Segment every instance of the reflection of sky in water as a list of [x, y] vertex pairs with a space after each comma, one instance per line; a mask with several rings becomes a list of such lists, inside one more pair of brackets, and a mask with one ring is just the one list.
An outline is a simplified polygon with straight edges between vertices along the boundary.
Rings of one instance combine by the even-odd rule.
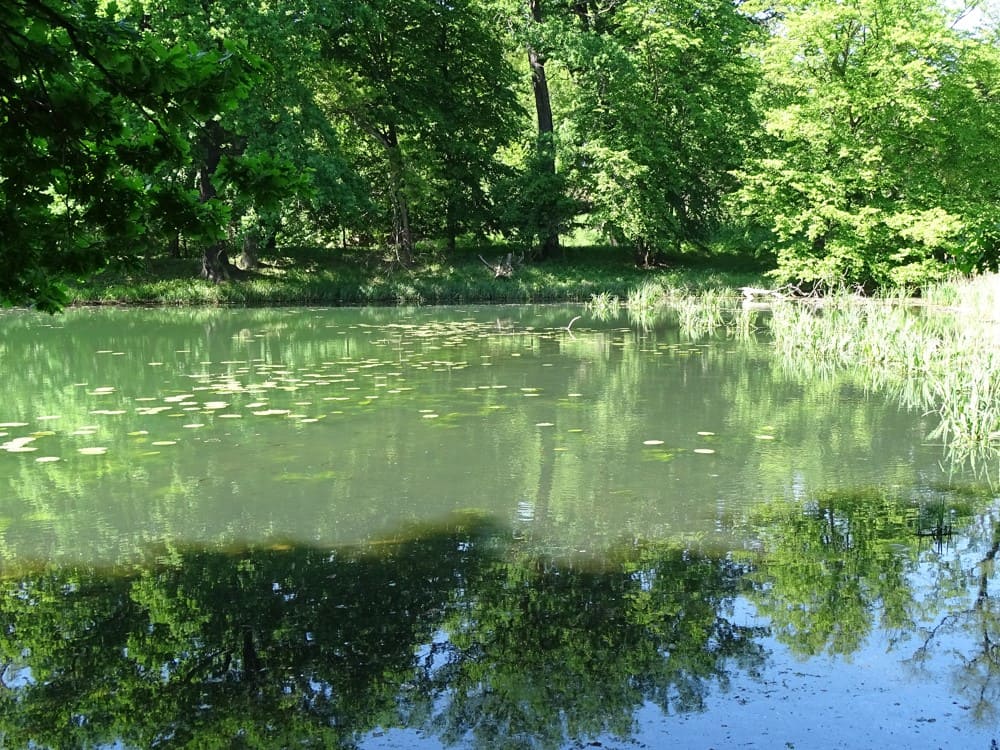
[[[733, 669], [731, 683], [725, 691], [714, 685], [706, 713], [681, 713], [664, 722], [660, 707], [647, 703], [637, 714], [637, 733], [632, 739], [651, 747], [848, 748], [987, 748], [1000, 731], [995, 705], [988, 706], [984, 722], [975, 717], [980, 685], [962, 685], [958, 674], [970, 657], [983, 650], [982, 633], [950, 630], [933, 641], [920, 660], [915, 659], [932, 629], [951, 619], [947, 611], [939, 611], [942, 564], [950, 562], [966, 573], [967, 587], [957, 590], [949, 602], [959, 610], [968, 609], [976, 599], [979, 567], [986, 551], [981, 541], [970, 546], [969, 538], [956, 536], [940, 546], [929, 540], [919, 562], [908, 577], [917, 604], [937, 602], [912, 632], [894, 632], [876, 627], [859, 649], [847, 655], [801, 657], [772, 636], [762, 640], [770, 655], [760, 679]], [[767, 626], [767, 619], [757, 617], [753, 604], [742, 597], [734, 603], [733, 622]], [[986, 697], [997, 696], [1000, 674], [992, 675]], [[993, 639], [1000, 635], [1000, 617], [989, 615]], [[995, 596], [999, 583], [991, 576], [990, 595]], [[997, 612], [997, 602], [991, 603], [991, 612]], [[619, 747], [612, 739], [608, 747]]]

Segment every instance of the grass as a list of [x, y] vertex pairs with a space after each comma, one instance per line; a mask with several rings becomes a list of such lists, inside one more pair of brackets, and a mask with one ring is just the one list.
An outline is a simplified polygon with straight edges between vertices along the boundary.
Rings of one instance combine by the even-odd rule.
[[928, 438], [943, 441], [955, 458], [973, 460], [996, 456], [1000, 447], [1000, 275], [989, 275], [968, 279], [957, 279], [925, 289], [919, 304], [898, 298], [868, 299], [836, 294], [817, 303], [779, 302], [773, 308], [770, 325], [775, 347], [789, 368], [814, 375], [824, 370], [850, 369], [860, 374], [868, 387], [897, 394], [905, 406], [936, 413], [940, 421]]
[[564, 259], [520, 265], [511, 278], [495, 278], [477, 256], [492, 258], [498, 251], [470, 248], [447, 255], [433, 251], [418, 252], [418, 263], [411, 269], [388, 263], [375, 251], [292, 248], [279, 256], [262, 258], [264, 264], [258, 269], [218, 285], [198, 278], [199, 259], [154, 257], [129, 266], [111, 266], [96, 276], [69, 285], [73, 304], [273, 306], [302, 304], [339, 305], [365, 305], [582, 302], [630, 298], [640, 290], [662, 290], [662, 294], [692, 293], [702, 290], [733, 288], [760, 281], [760, 272], [677, 264], [667, 268], [643, 269], [635, 266], [627, 250], [593, 246], [566, 249]]

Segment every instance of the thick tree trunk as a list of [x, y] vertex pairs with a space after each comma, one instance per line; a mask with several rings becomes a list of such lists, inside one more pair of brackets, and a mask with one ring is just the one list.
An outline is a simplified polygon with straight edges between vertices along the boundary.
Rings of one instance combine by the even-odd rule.
[[[537, 144], [540, 168], [545, 174], [556, 175], [554, 131], [554, 124], [545, 68], [545, 59], [538, 51], [529, 46], [528, 53], [538, 126], [538, 137]], [[549, 216], [541, 238], [540, 253], [543, 258], [551, 258], [558, 252], [560, 245], [558, 223], [555, 216]], [[530, 12], [535, 23], [542, 23], [541, 0], [529, 0]]]
[[201, 277], [216, 283], [220, 283], [230, 278], [233, 267], [229, 260], [227, 248], [225, 242], [217, 242], [204, 249], [202, 256], [202, 262]]

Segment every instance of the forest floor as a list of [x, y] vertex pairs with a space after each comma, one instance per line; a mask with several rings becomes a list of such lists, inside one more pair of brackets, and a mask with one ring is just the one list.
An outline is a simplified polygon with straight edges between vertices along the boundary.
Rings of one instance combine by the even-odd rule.
[[683, 293], [734, 290], [742, 286], [767, 286], [763, 267], [750, 258], [681, 256], [647, 268], [637, 265], [631, 252], [620, 247], [567, 247], [559, 258], [543, 261], [523, 261], [514, 256], [510, 276], [496, 276], [496, 268], [508, 260], [506, 248], [462, 249], [452, 252], [418, 251], [413, 267], [404, 267], [377, 251], [301, 247], [281, 249], [277, 254], [261, 256], [258, 268], [237, 272], [230, 280], [217, 284], [199, 278], [199, 257], [156, 257], [111, 264], [99, 274], [70, 284], [71, 304], [176, 305], [231, 305], [254, 306], [306, 304], [337, 305], [388, 305], [588, 302], [596, 298], [628, 300], [639, 288], [652, 284]]

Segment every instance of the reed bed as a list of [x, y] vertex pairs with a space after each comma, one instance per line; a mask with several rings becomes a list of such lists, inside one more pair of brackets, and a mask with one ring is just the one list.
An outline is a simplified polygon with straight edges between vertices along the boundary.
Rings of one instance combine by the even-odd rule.
[[1000, 276], [988, 275], [966, 280], [953, 280], [927, 290], [920, 302], [904, 302], [898, 297], [869, 299], [843, 294], [808, 302], [778, 301], [772, 308], [770, 328], [776, 350], [791, 369], [854, 369], [869, 387], [898, 394], [904, 406], [938, 414], [940, 421], [928, 438], [942, 441], [954, 457], [983, 460], [1000, 452]]

